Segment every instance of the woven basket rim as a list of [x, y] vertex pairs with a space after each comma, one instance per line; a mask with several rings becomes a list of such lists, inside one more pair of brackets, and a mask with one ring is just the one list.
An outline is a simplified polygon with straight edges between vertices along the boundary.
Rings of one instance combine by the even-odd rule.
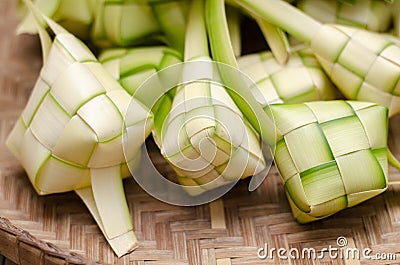
[[21, 264], [21, 255], [20, 246], [22, 242], [29, 248], [36, 250], [30, 252], [34, 254], [38, 260], [45, 260], [45, 257], [50, 257], [61, 262], [58, 264], [71, 264], [69, 265], [78, 264], [86, 264], [101, 265], [105, 263], [100, 263], [91, 261], [76, 253], [63, 250], [51, 243], [40, 240], [28, 232], [14, 225], [11, 221], [4, 217], [0, 217], [0, 233], [7, 233], [11, 238], [7, 237], [7, 242], [1, 242], [6, 239], [4, 237], [0, 237], [0, 246], [13, 241], [13, 245], [7, 247], [16, 249], [17, 253], [18, 260], [15, 260], [15, 257], [6, 252], [0, 251], [2, 253], [5, 257], [18, 264]]

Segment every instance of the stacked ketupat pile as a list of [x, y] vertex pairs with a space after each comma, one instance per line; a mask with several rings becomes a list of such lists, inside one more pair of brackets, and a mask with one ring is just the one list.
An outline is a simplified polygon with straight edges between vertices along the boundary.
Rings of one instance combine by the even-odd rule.
[[[387, 148], [388, 118], [400, 112], [400, 42], [396, 37], [387, 35], [392, 21], [398, 33], [398, 14], [388, 10], [399, 10], [398, 4], [381, 1], [359, 0], [352, 4], [330, 0], [322, 7], [315, 1], [298, 1], [299, 6], [311, 15], [321, 8], [338, 24], [322, 24], [295, 7], [296, 1], [231, 0], [225, 12], [225, 0], [166, 0], [162, 1], [106, 0], [36, 0], [35, 4], [41, 13], [27, 0], [28, 10], [19, 28], [20, 32], [39, 33], [42, 42], [44, 61], [43, 68], [26, 107], [7, 140], [8, 147], [21, 162], [37, 192], [43, 194], [75, 190], [87, 206], [116, 254], [120, 256], [133, 250], [137, 244], [123, 191], [122, 178], [128, 176], [127, 164], [140, 159], [139, 149], [151, 131], [160, 150], [177, 174], [178, 181], [188, 187], [190, 195], [197, 195], [244, 177], [251, 176], [269, 168], [262, 154], [262, 143], [266, 142], [275, 153], [275, 162], [284, 183], [286, 193], [296, 219], [303, 223], [320, 219], [362, 202], [384, 191], [388, 184], [388, 161], [396, 163]], [[139, 86], [161, 70], [183, 62], [219, 62], [238, 71], [227, 71], [227, 67], [219, 67], [218, 79], [225, 83], [196, 82], [179, 85], [164, 95], [155, 106], [145, 106], [134, 95]], [[240, 18], [243, 14], [255, 19], [272, 50], [240, 57]], [[294, 50], [286, 39], [286, 33], [305, 43], [305, 47]], [[239, 69], [253, 79], [254, 84], [247, 88], [243, 81]], [[123, 132], [131, 140], [128, 152], [123, 150]], [[98, 59], [75, 35], [85, 41], [98, 52]], [[338, 100], [336, 88], [350, 101]], [[133, 104], [136, 114], [125, 116], [126, 112]], [[52, 19], [69, 29], [69, 33]], [[386, 32], [382, 34], [370, 32], [373, 30]]]

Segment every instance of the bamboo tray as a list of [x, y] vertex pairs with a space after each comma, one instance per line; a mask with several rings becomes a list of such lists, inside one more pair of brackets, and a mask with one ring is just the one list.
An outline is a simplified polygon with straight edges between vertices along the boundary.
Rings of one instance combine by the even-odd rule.
[[[114, 255], [88, 211], [74, 192], [39, 197], [32, 188], [24, 172], [18, 162], [5, 147], [4, 142], [15, 121], [26, 103], [41, 66], [40, 45], [37, 37], [24, 35], [16, 36], [14, 32], [17, 23], [16, 10], [17, 0], [0, 0], [0, 7], [0, 197], [0, 263], [4, 263], [3, 255], [10, 261], [20, 264], [34, 265], [39, 264], [161, 264], [165, 265], [204, 264], [232, 265], [259, 264], [400, 264], [400, 187], [391, 187], [383, 194], [360, 205], [341, 212], [325, 220], [305, 225], [299, 225], [293, 219], [277, 171], [272, 167], [269, 176], [260, 188], [253, 192], [247, 192], [248, 180], [242, 181], [222, 198], [210, 204], [193, 207], [178, 207], [160, 202], [148, 195], [129, 177], [125, 182], [125, 189], [136, 233], [140, 242], [140, 247], [132, 253], [119, 259]], [[325, 252], [322, 259], [260, 259], [257, 254], [258, 249], [267, 245], [271, 248], [298, 249], [310, 248], [320, 251], [329, 246], [337, 247], [336, 239], [341, 236], [347, 239], [348, 246], [362, 250], [369, 247], [374, 253], [397, 253], [396, 260], [384, 261], [362, 259], [344, 259], [331, 257]], [[396, 156], [400, 157], [400, 137], [400, 114], [390, 121], [390, 143]], [[166, 173], [170, 170], [152, 147], [155, 164]], [[390, 168], [390, 178], [400, 179], [400, 173]]]

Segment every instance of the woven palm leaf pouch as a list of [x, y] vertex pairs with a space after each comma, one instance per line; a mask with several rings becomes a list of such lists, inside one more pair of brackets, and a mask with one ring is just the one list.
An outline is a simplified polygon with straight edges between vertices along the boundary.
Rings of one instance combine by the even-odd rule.
[[300, 223], [305, 223], [321, 219], [365, 201], [385, 191], [388, 186], [388, 150], [387, 146], [388, 126], [388, 109], [375, 103], [337, 100], [333, 101], [321, 101], [297, 104], [280, 104], [272, 105], [271, 109], [277, 126], [277, 140], [275, 158], [275, 162], [283, 182], [285, 191], [295, 219]]
[[[43, 66], [27, 103], [15, 125], [7, 138], [6, 144], [9, 149], [20, 162], [37, 193], [42, 195], [72, 191], [76, 192], [88, 208], [115, 254], [119, 257], [130, 252], [138, 246], [137, 239], [133, 231], [133, 225], [125, 195], [122, 179], [130, 175], [127, 163], [138, 164], [140, 156], [140, 147], [150, 133], [153, 125], [153, 114], [141, 102], [131, 97], [103, 67], [86, 45], [58, 24], [44, 15], [30, 2], [26, 1], [27, 6], [34, 16], [37, 24], [43, 52]], [[129, 151], [125, 153], [123, 147], [124, 133], [127, 138], [135, 138], [135, 144], [129, 146]], [[135, 107], [135, 116], [130, 119], [123, 119], [131, 106]], [[52, 32], [50, 36], [45, 28]]]

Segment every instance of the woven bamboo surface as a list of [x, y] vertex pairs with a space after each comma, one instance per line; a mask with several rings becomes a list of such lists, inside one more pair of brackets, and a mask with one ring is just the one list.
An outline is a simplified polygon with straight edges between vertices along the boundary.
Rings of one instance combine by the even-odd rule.
[[[124, 184], [135, 229], [141, 246], [132, 253], [119, 259], [115, 257], [88, 211], [78, 197], [73, 192], [39, 197], [32, 188], [22, 168], [5, 147], [4, 141], [27, 100], [41, 66], [40, 45], [36, 37], [24, 35], [16, 36], [14, 30], [18, 21], [16, 15], [16, 0], [0, 0], [0, 7], [0, 212], [0, 264], [25, 264], [29, 265], [44, 264], [121, 264], [154, 265], [215, 264], [219, 265], [272, 264], [400, 264], [400, 187], [392, 186], [383, 194], [358, 206], [346, 210], [324, 220], [306, 225], [299, 225], [293, 220], [277, 171], [273, 167], [268, 178], [259, 189], [253, 192], [247, 192], [248, 180], [241, 182], [221, 199], [210, 204], [193, 207], [177, 207], [160, 202], [148, 195], [137, 186], [132, 178], [126, 180]], [[298, 249], [313, 248], [320, 251], [329, 246], [337, 247], [336, 239], [341, 236], [346, 237], [349, 246], [362, 250], [368, 247], [375, 253], [397, 253], [396, 260], [384, 261], [361, 259], [345, 259], [330, 257], [325, 250], [323, 258], [282, 260], [278, 258], [261, 260], [257, 255], [257, 250], [267, 244], [271, 248]], [[396, 156], [400, 158], [400, 131], [400, 115], [390, 121], [390, 143]], [[158, 167], [169, 173], [168, 167], [152, 148], [154, 161]], [[400, 173], [390, 168], [390, 179], [400, 179]]]

